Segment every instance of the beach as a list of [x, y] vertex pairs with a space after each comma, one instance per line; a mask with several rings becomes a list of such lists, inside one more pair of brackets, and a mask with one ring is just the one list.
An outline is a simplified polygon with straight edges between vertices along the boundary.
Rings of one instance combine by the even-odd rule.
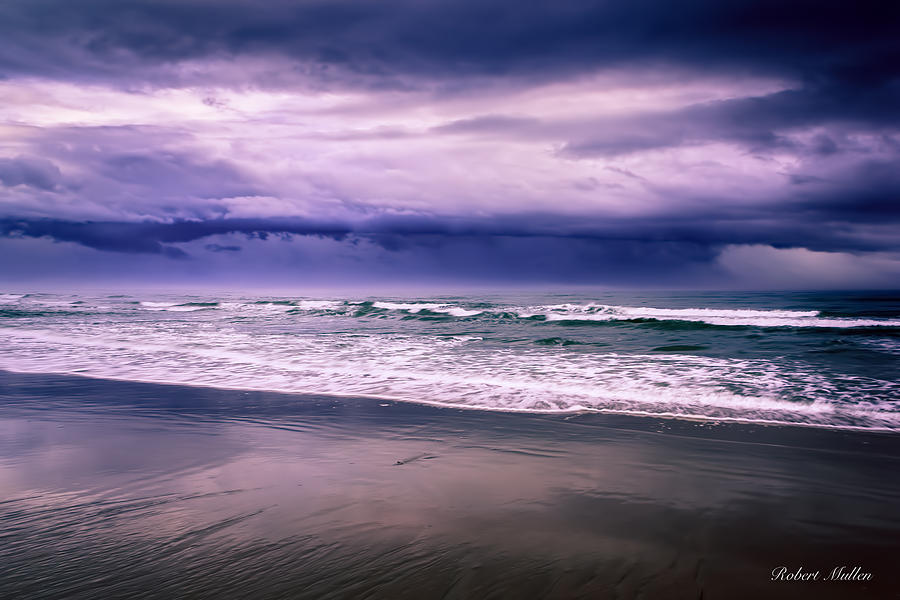
[[[896, 509], [900, 444], [895, 433], [598, 414], [524, 414], [445, 408], [373, 398], [343, 398], [140, 383], [69, 376], [2, 372], [0, 376], [0, 536], [0, 596], [7, 598], [427, 598], [883, 598], [896, 596], [900, 583], [894, 559], [900, 542], [900, 516]], [[825, 579], [839, 566], [858, 580]], [[804, 576], [785, 581], [784, 573]]]
[[759, 1], [517, 2], [506, 0], [270, 0], [0, 0], [0, 600], [762, 600], [900, 598], [900, 2]]

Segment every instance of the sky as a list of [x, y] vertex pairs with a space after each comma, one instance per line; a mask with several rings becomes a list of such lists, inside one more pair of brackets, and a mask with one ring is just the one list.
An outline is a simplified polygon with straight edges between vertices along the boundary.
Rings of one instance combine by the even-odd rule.
[[900, 4], [881, 1], [661, 0], [525, 2], [506, 0], [76, 0], [6, 0], [0, 4], [0, 286], [56, 283], [309, 286], [316, 285], [566, 284], [662, 288], [897, 288], [900, 274]]

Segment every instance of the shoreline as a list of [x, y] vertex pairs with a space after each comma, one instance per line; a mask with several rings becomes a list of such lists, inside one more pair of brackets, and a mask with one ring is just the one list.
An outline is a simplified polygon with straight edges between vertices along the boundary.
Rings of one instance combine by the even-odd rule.
[[[10, 532], [0, 550], [0, 595], [40, 600], [145, 597], [371, 598], [474, 597], [521, 598], [621, 597], [680, 598], [882, 598], [900, 588], [893, 562], [900, 530], [895, 504], [900, 492], [900, 438], [892, 434], [728, 423], [718, 424], [605, 414], [528, 414], [465, 410], [366, 398], [335, 398], [0, 372], [0, 478], [8, 500], [0, 505], [0, 528]], [[771, 581], [773, 569], [829, 572], [842, 564], [873, 574], [869, 581]]]
[[79, 373], [19, 371], [1, 368], [0, 377], [4, 374], [40, 377], [64, 377], [177, 388], [184, 388], [218, 390], [225, 392], [249, 392], [265, 394], [275, 394], [300, 398], [332, 398], [340, 400], [354, 400], [383, 401], [445, 409], [505, 414], [561, 416], [566, 417], [578, 415], [599, 415], [698, 423], [712, 426], [733, 425], [794, 428], [893, 435], [900, 434], [900, 428], [805, 423], [734, 417], [719, 417], [674, 413], [657, 413], [637, 410], [595, 409], [584, 407], [573, 407], [569, 409], [525, 409], [473, 406], [421, 399], [415, 400], [387, 395], [323, 393], [312, 391], [297, 391], [235, 386], [225, 386], [179, 382], [166, 382]]

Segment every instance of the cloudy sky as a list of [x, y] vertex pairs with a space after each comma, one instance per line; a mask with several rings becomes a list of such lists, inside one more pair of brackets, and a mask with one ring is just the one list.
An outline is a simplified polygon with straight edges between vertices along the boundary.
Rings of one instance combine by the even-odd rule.
[[527, 2], [499, 0], [4, 0], [0, 13], [0, 279], [14, 283], [81, 282], [150, 282], [299, 286], [317, 284], [567, 283], [652, 287], [842, 288], [897, 287], [900, 271], [900, 4], [881, 1], [660, 0]]

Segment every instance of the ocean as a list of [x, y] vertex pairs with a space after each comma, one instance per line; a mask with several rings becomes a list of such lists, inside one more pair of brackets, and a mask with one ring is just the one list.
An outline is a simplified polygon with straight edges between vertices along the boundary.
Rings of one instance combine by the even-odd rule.
[[900, 296], [885, 292], [809, 293], [482, 293], [413, 297], [337, 294], [314, 297], [250, 294], [137, 292], [43, 293], [15, 290], [2, 295], [0, 342], [0, 597], [35, 600], [198, 598], [324, 599], [473, 598], [829, 599], [894, 597], [900, 586], [895, 557], [900, 546], [900, 465], [898, 357]]
[[270, 296], [242, 293], [171, 293], [123, 291], [102, 293], [19, 293], [0, 294], [0, 368], [11, 372], [71, 374], [107, 379], [246, 390], [377, 398], [480, 410], [551, 413], [594, 412], [736, 422], [890, 431], [900, 430], [900, 296], [895, 292], [580, 292], [576, 293], [514, 292], [402, 297], [354, 294]]

